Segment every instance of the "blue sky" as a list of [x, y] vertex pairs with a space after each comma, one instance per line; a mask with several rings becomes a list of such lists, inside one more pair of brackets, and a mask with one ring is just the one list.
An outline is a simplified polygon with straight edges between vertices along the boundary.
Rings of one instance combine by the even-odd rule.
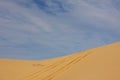
[[106, 45], [111, 43], [120, 41], [120, 0], [0, 0], [0, 58], [24, 59], [45, 59], [60, 56], [67, 55], [73, 53], [82, 51], [96, 47]]

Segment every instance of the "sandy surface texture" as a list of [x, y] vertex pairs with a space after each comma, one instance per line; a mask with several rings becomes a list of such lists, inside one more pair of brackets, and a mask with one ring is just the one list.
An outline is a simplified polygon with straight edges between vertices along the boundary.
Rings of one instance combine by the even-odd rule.
[[80, 52], [66, 56], [56, 58], [45, 60], [18, 60], [4, 59], [0, 59], [0, 80], [120, 80], [120, 42], [119, 42], [108, 45], [96, 48], [84, 51], [85, 52]]

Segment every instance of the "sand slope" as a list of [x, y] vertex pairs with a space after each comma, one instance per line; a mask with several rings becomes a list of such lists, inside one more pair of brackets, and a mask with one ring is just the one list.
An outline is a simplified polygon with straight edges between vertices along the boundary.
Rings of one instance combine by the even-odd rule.
[[88, 50], [87, 50], [83, 52], [77, 53], [67, 56], [52, 59], [37, 61], [17, 60], [1, 59], [0, 60], [0, 80], [120, 80], [120, 42], [116, 43], [101, 47]]

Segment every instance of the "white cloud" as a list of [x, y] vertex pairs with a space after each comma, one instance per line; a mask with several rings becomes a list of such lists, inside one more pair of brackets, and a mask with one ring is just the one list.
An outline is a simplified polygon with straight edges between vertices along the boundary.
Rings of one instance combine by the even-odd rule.
[[[112, 0], [100, 0], [102, 1], [94, 0], [57, 0], [60, 2], [58, 3], [52, 3], [52, 0], [48, 0], [47, 5], [48, 3], [47, 7], [48, 11], [52, 12], [56, 11], [55, 14], [50, 14], [52, 13], [47, 12], [39, 7], [38, 8], [38, 4], [34, 3], [34, 0], [1, 0], [0, 3], [0, 52], [7, 53], [4, 55], [0, 55], [1, 57], [6, 56], [6, 54], [12, 54], [12, 52], [17, 55], [18, 52], [20, 56], [21, 54], [21, 57], [17, 56], [17, 57], [22, 58], [25, 53], [27, 54], [29, 53], [33, 56], [32, 52], [34, 52], [38, 53], [37, 55], [42, 55], [40, 54], [39, 53], [42, 53], [50, 57], [61, 55], [65, 55], [66, 54], [84, 50], [87, 49], [95, 47], [120, 40], [119, 36], [120, 34], [120, 22], [119, 24], [120, 18], [120, 10], [118, 10], [118, 6], [113, 5], [113, 4]], [[65, 12], [60, 9], [60, 4], [66, 11]], [[36, 59], [36, 56], [32, 57]], [[27, 60], [27, 55], [26, 58]]]

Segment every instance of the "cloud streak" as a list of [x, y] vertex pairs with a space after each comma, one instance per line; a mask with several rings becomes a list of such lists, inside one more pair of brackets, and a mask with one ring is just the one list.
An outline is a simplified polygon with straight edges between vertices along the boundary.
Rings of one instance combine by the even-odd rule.
[[120, 11], [119, 0], [100, 0], [102, 1], [94, 0], [43, 0], [1, 0], [0, 3], [0, 57], [3, 58], [8, 58], [29, 59], [43, 59], [48, 58], [65, 55], [75, 52], [81, 51], [95, 47], [118, 41], [120, 41], [120, 22], [119, 24], [120, 18]]

